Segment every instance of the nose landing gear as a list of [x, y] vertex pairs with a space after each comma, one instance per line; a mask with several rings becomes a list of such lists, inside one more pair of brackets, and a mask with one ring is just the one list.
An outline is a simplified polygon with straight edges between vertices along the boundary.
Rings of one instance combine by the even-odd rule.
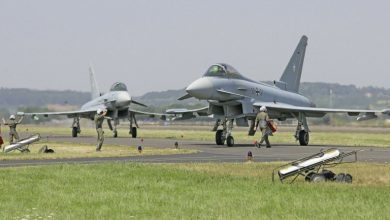
[[[130, 127], [129, 134], [131, 134], [132, 138], [136, 138], [137, 136], [137, 128], [139, 127], [136, 120], [134, 113], [130, 113], [129, 115]], [[134, 127], [133, 125], [133, 121], [135, 125]]]
[[[230, 120], [224, 119], [222, 123], [221, 124], [223, 128], [224, 129], [220, 129], [216, 130], [215, 139], [217, 145], [224, 145], [226, 140], [226, 145], [230, 147], [234, 146], [234, 139], [231, 133], [233, 126], [234, 120], [232, 119]], [[220, 120], [218, 120], [215, 127], [217, 128], [219, 124]]]

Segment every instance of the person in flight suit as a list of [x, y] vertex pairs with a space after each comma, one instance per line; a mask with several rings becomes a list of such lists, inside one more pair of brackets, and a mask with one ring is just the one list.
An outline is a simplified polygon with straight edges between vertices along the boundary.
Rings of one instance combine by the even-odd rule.
[[4, 117], [3, 119], [3, 123], [4, 125], [8, 125], [10, 129], [9, 132], [9, 140], [10, 144], [13, 144], [15, 139], [16, 143], [19, 139], [19, 136], [16, 130], [17, 125], [20, 124], [23, 119], [23, 116], [21, 116], [17, 121], [15, 115], [11, 115], [8, 122], [5, 122]]
[[102, 146], [104, 141], [104, 132], [102, 126], [103, 123], [105, 118], [106, 118], [105, 115], [107, 114], [107, 110], [98, 109], [97, 112], [94, 117], [94, 121], [96, 126], [96, 130], [98, 135], [97, 140], [97, 144], [96, 151], [101, 151]]
[[261, 106], [260, 110], [256, 117], [256, 123], [255, 130], [257, 130], [259, 126], [260, 128], [261, 134], [261, 138], [260, 140], [256, 142], [256, 147], [260, 148], [262, 143], [265, 141], [266, 143], [266, 147], [269, 148], [271, 147], [270, 143], [268, 138], [269, 134], [272, 134], [272, 132], [268, 125], [269, 119], [270, 121], [269, 116], [267, 112], [267, 110], [265, 106]]

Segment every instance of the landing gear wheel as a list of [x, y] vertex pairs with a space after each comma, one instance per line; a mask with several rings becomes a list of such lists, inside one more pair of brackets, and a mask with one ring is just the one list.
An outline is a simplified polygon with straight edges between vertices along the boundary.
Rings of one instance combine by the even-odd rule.
[[227, 142], [227, 146], [232, 147], [234, 146], [234, 140], [233, 136], [228, 136], [226, 142]]
[[348, 183], [352, 183], [352, 176], [350, 174], [340, 173], [339, 174], [335, 176], [334, 180], [335, 182]]
[[335, 173], [329, 170], [324, 170], [321, 172], [322, 176], [323, 174], [328, 182], [328, 180], [330, 181], [334, 180], [334, 179], [336, 175]]
[[136, 138], [137, 136], [137, 127], [132, 127], [131, 130], [131, 136], [132, 138]]
[[137, 128], [136, 127], [132, 127], [131, 130], [131, 132], [132, 138], [136, 138], [137, 136]]
[[310, 182], [316, 183], [321, 182], [325, 182], [326, 180], [325, 176], [321, 174], [313, 174], [310, 179]]
[[216, 133], [215, 138], [217, 146], [218, 145], [223, 145], [224, 143], [224, 141], [222, 137], [223, 131], [224, 130], [217, 130]]
[[312, 176], [316, 174], [315, 172], [309, 172], [305, 177], [305, 181], [308, 182], [310, 182], [312, 177]]
[[340, 173], [336, 175], [334, 179], [335, 182], [344, 182], [345, 174], [344, 173]]
[[113, 137], [116, 138], [118, 137], [118, 132], [117, 131], [113, 131]]
[[307, 131], [303, 130], [302, 129], [299, 133], [299, 142], [301, 146], [307, 146], [309, 142], [309, 133]]
[[347, 173], [344, 178], [344, 182], [347, 183], [352, 183], [352, 175], [351, 175]]
[[77, 127], [73, 127], [72, 130], [72, 137], [77, 137], [78, 131]]

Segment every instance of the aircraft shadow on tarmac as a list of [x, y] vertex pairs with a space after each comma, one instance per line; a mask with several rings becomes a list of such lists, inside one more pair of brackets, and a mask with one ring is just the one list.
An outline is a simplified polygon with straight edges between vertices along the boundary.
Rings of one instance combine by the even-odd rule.
[[[178, 141], [182, 143], [186, 141], [185, 145], [190, 146], [198, 147], [219, 148], [237, 148], [254, 147], [256, 146], [252, 143], [243, 143], [237, 144], [237, 143], [233, 146], [229, 147], [225, 145], [217, 145], [213, 142], [209, 142], [201, 141], [198, 142], [189, 140], [173, 139], [164, 139], [164, 138], [161, 140], [168, 141]], [[311, 144], [308, 146], [301, 146], [297, 143], [285, 144], [287, 143], [271, 143], [273, 148], [274, 147], [296, 147], [305, 148], [309, 147], [324, 148], [334, 148], [345, 147], [347, 146], [337, 145], [331, 145], [315, 144]], [[82, 142], [86, 141], [88, 143], [90, 138], [91, 139], [96, 138], [96, 136], [92, 135], [88, 135], [78, 137], [80, 138], [75, 138], [67, 136], [61, 135], [49, 135], [45, 134], [41, 136], [43, 140], [63, 139], [72, 140], [78, 140]], [[120, 140], [129, 139], [129, 137], [120, 137], [114, 138], [110, 136], [105, 137], [109, 140], [109, 139], [116, 140]], [[131, 138], [131, 140], [141, 140], [141, 137], [134, 139]], [[144, 138], [146, 142], [147, 140], [148, 142], [149, 138]], [[261, 148], [265, 148], [265, 147], [264, 143], [261, 147]], [[149, 140], [155, 140], [153, 138]], [[190, 141], [189, 144], [187, 141]]]
[[[210, 143], [188, 143], [185, 145], [192, 146], [207, 146], [213, 148], [231, 148], [250, 147], [255, 147], [255, 145], [253, 144], [235, 144], [234, 146], [230, 147], [229, 147], [225, 145], [217, 145]], [[287, 144], [275, 143], [277, 144], [272, 144], [272, 147], [311, 147], [336, 147], [333, 145], [316, 145], [312, 144], [309, 146], [301, 146], [297, 144]], [[261, 148], [265, 148], [265, 145], [262, 145]]]

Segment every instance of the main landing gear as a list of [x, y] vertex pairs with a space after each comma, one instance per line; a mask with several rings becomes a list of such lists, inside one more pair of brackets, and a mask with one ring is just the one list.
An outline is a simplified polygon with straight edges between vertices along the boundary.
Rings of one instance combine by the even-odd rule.
[[305, 117], [304, 113], [299, 113], [298, 118], [297, 116], [298, 122], [298, 123], [294, 137], [295, 137], [298, 142], [299, 140], [300, 145], [303, 146], [307, 146], [309, 143], [309, 128], [307, 123], [306, 116]]
[[[213, 131], [216, 131], [215, 138], [216, 144], [219, 145], [224, 145], [226, 140], [226, 145], [230, 147], [234, 146], [234, 139], [231, 133], [233, 127], [234, 119], [229, 119], [231, 120], [225, 119], [221, 122], [220, 118], [219, 120], [218, 118], [214, 127]], [[223, 128], [224, 129], [219, 129], [217, 128], [221, 125]]]
[[79, 117], [75, 117], [72, 124], [72, 137], [77, 137], [79, 133], [81, 133], [80, 125], [79, 121]]
[[[136, 138], [137, 136], [137, 128], [139, 127], [136, 120], [135, 115], [135, 114], [130, 112], [128, 120], [130, 121], [130, 127], [129, 134], [131, 134], [132, 138]], [[136, 126], [133, 126], [133, 122], [134, 124]]]
[[132, 136], [132, 138], [136, 138], [137, 136], [137, 127], [131, 127], [130, 130], [130, 132], [129, 132]]
[[107, 121], [109, 128], [113, 133], [113, 137], [116, 138], [118, 137], [117, 125], [119, 125], [119, 119], [117, 118], [112, 119], [114, 120], [114, 125], [112, 125], [112, 123], [110, 119], [108, 120]]

